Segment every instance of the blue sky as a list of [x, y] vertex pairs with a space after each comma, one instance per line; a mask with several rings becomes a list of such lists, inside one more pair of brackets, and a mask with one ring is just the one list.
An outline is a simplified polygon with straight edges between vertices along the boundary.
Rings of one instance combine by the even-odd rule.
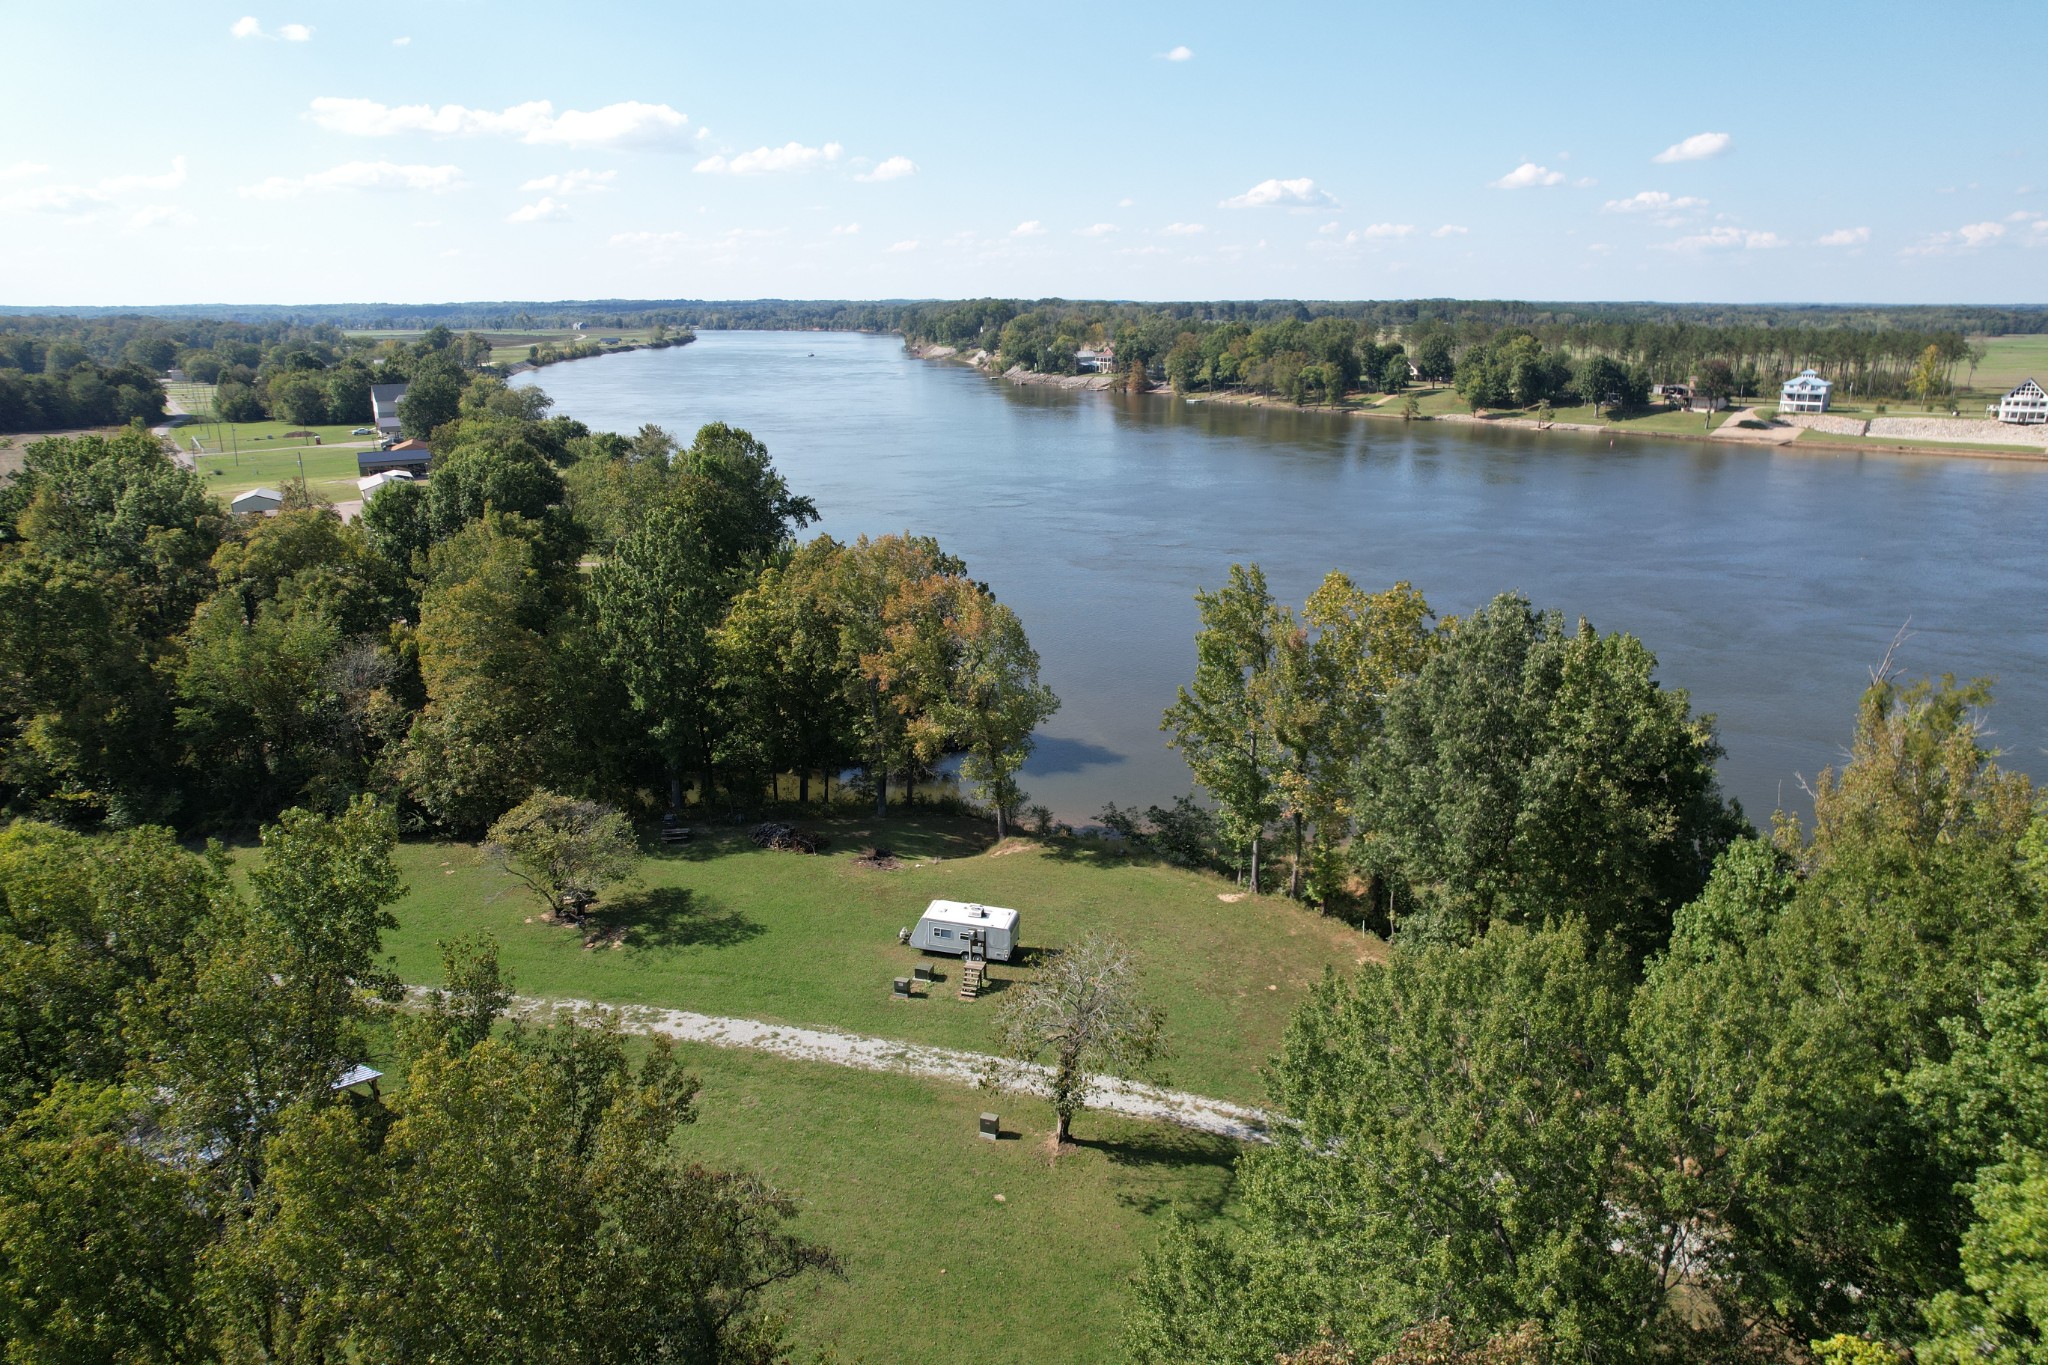
[[69, 0], [0, 14], [8, 59], [0, 112], [0, 305], [623, 297], [1502, 297], [1586, 299], [2041, 302], [2048, 299], [2048, 108], [2038, 0], [1838, 4], [1503, 3], [1034, 6], [311, 0], [111, 4]]

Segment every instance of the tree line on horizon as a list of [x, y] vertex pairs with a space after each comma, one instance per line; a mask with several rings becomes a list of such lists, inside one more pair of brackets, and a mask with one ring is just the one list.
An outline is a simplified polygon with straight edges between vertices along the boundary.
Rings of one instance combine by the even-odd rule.
[[1398, 393], [1413, 384], [1454, 385], [1473, 407], [1531, 407], [1554, 400], [1637, 408], [1656, 384], [1710, 382], [1728, 396], [1763, 394], [1804, 368], [1815, 368], [1842, 384], [1845, 396], [1931, 398], [1951, 391], [1957, 367], [1973, 368], [1981, 353], [1958, 328], [1897, 324], [1874, 328], [1749, 320], [1733, 323], [1573, 314], [1509, 321], [1482, 313], [1416, 317], [1400, 323], [1305, 309], [1265, 320], [1194, 318], [1167, 307], [1080, 305], [1018, 309], [997, 300], [921, 310], [905, 325], [907, 339], [987, 352], [995, 368], [1054, 374], [1076, 374], [1082, 348], [1112, 348], [1115, 368], [1140, 386], [1163, 381], [1179, 392], [1240, 390], [1282, 395], [1297, 403], [1338, 403], [1354, 391]]

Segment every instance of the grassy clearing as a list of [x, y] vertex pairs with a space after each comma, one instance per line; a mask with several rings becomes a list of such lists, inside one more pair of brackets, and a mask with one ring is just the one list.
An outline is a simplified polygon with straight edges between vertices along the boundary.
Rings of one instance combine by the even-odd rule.
[[[776, 1290], [771, 1305], [788, 1315], [797, 1361], [827, 1349], [840, 1362], [1014, 1362], [1114, 1362], [1129, 1277], [1168, 1217], [1177, 1214], [1201, 1221], [1230, 1216], [1236, 1144], [1222, 1138], [1110, 1115], [1082, 1114], [1075, 1124], [1076, 1144], [1054, 1161], [1047, 1147], [1054, 1116], [1040, 1099], [696, 1044], [676, 1044], [676, 1054], [702, 1082], [696, 1122], [677, 1131], [676, 1147], [689, 1158], [715, 1168], [751, 1170], [772, 1182], [799, 1205], [793, 1231], [833, 1249], [846, 1273]], [[383, 1093], [400, 1098], [405, 1087], [387, 1028], [378, 1027], [371, 1062], [387, 1071]], [[985, 1110], [999, 1113], [1003, 1138], [993, 1143], [978, 1137], [977, 1118]], [[627, 1051], [637, 1055], [649, 1044], [629, 1037]]]
[[[181, 451], [191, 454], [210, 491], [225, 498], [258, 486], [278, 487], [301, 476], [301, 467], [310, 490], [335, 502], [357, 498], [357, 452], [374, 444], [374, 438], [353, 436], [351, 424], [304, 427], [281, 421], [235, 424], [202, 423], [176, 428], [170, 433]], [[301, 438], [286, 439], [286, 432], [311, 431], [320, 437], [319, 445]]]
[[[1562, 423], [1576, 423], [1601, 426], [1617, 432], [1655, 432], [1678, 435], [1700, 436], [1723, 425], [1733, 413], [1727, 408], [1710, 414], [1686, 412], [1662, 407], [1612, 417], [1604, 407], [1597, 415], [1591, 404], [1554, 408], [1552, 420]], [[1534, 415], [1526, 410], [1516, 415], [1527, 417]]]
[[[1116, 1361], [1129, 1277], [1171, 1211], [1206, 1220], [1224, 1213], [1237, 1146], [1224, 1139], [1110, 1116], [1084, 1115], [1076, 1122], [1077, 1148], [1052, 1162], [1045, 1144], [1053, 1124], [1046, 1104], [912, 1079], [695, 1046], [681, 1051], [704, 1082], [699, 1121], [679, 1134], [679, 1145], [706, 1164], [749, 1167], [799, 1196], [798, 1230], [840, 1254], [847, 1277], [798, 1285], [782, 1295], [799, 1348], [832, 1347], [843, 1360], [947, 1362]], [[976, 1135], [976, 1116], [985, 1109], [1001, 1113], [1004, 1138], [991, 1144]]]
[[[613, 896], [600, 908], [602, 926], [627, 930], [620, 949], [584, 949], [579, 931], [538, 921], [534, 898], [465, 844], [407, 844], [399, 855], [411, 892], [394, 910], [401, 926], [385, 938], [396, 969], [409, 983], [439, 980], [438, 941], [481, 929], [493, 933], [522, 993], [692, 1009], [975, 1050], [991, 1049], [991, 1014], [1002, 989], [1035, 974], [1031, 962], [993, 965], [994, 990], [976, 1002], [953, 995], [958, 969], [939, 957], [942, 980], [927, 997], [892, 1001], [889, 982], [926, 958], [896, 941], [933, 897], [1018, 907], [1027, 948], [1057, 948], [1097, 929], [1123, 937], [1138, 955], [1147, 992], [1167, 1015], [1169, 1082], [1180, 1088], [1249, 1103], [1264, 1099], [1258, 1069], [1276, 1049], [1291, 1010], [1328, 966], [1347, 972], [1381, 951], [1379, 941], [1275, 897], [1220, 902], [1233, 888], [1222, 879], [1065, 840], [1045, 847], [1016, 841], [988, 853], [983, 827], [951, 818], [821, 821], [831, 851], [815, 856], [758, 850], [733, 831], [643, 861], [641, 888]], [[917, 864], [884, 873], [855, 865], [859, 847], [879, 842]]]

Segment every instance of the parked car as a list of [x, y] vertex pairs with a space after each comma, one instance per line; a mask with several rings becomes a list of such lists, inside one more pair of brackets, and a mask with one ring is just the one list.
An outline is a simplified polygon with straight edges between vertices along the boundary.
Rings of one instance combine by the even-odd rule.
[[360, 436], [375, 435], [373, 428], [364, 427], [359, 427], [352, 430], [350, 434], [354, 436]]

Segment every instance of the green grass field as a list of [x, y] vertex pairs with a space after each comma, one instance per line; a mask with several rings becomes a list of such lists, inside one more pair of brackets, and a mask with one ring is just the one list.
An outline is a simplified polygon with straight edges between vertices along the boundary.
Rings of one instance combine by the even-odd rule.
[[[305, 427], [279, 421], [233, 424], [202, 423], [176, 428], [170, 433], [182, 452], [192, 453], [197, 468], [211, 491], [225, 498], [258, 486], [277, 487], [299, 477], [302, 465], [309, 490], [334, 502], [357, 498], [357, 453], [374, 442], [374, 438], [352, 436], [352, 424]], [[321, 443], [286, 437], [286, 433], [304, 430], [318, 434]]]
[[167, 395], [177, 406], [178, 411], [210, 420], [217, 385], [192, 382], [174, 382], [166, 381], [163, 385]]
[[[506, 965], [525, 994], [683, 1008], [984, 1051], [992, 1049], [990, 1015], [1002, 989], [1034, 975], [1030, 964], [993, 964], [994, 990], [978, 1001], [961, 1001], [943, 981], [928, 997], [891, 1000], [890, 981], [926, 958], [896, 941], [931, 899], [944, 897], [1018, 908], [1026, 947], [1058, 947], [1098, 929], [1124, 937], [1138, 957], [1150, 998], [1165, 1011], [1172, 1052], [1166, 1078], [1178, 1088], [1253, 1103], [1264, 1097], [1257, 1070], [1276, 1049], [1288, 1014], [1327, 966], [1348, 972], [1380, 950], [1379, 941], [1272, 896], [1223, 903], [1233, 888], [1223, 879], [1064, 840], [1045, 847], [1018, 841], [985, 855], [985, 826], [950, 818], [823, 821], [831, 849], [817, 856], [758, 850], [736, 832], [722, 832], [643, 862], [641, 888], [611, 896], [599, 907], [604, 926], [625, 928], [623, 947], [585, 949], [575, 929], [538, 921], [542, 906], [468, 844], [407, 844], [400, 854], [410, 893], [394, 910], [401, 926], [385, 938], [395, 967], [409, 983], [438, 980], [438, 941], [482, 929], [497, 936]], [[859, 848], [878, 842], [917, 864], [884, 873], [855, 865]], [[946, 959], [932, 959], [949, 978], [958, 972]]]
[[[815, 1279], [780, 1293], [798, 1348], [831, 1347], [842, 1361], [1000, 1362], [1004, 1365], [1116, 1361], [1130, 1275], [1172, 1211], [1203, 1220], [1225, 1212], [1237, 1146], [1225, 1139], [1112, 1116], [1084, 1114], [1075, 1121], [1076, 1146], [1053, 1161], [1046, 1146], [1052, 1115], [1045, 1103], [900, 1076], [861, 1072], [709, 1047], [686, 1047], [680, 1052], [704, 1082], [699, 1121], [678, 1134], [679, 1148], [708, 1164], [754, 1169], [799, 1198], [798, 1232], [832, 1247], [845, 1264], [844, 1280]], [[990, 1143], [976, 1135], [976, 1117], [984, 1109], [1000, 1113], [1004, 1138]]]
[[[959, 1001], [944, 980], [926, 998], [892, 1001], [889, 980], [928, 960], [950, 978], [958, 968], [899, 945], [896, 935], [936, 896], [1017, 906], [1027, 948], [1056, 947], [1100, 928], [1133, 946], [1148, 998], [1165, 1009], [1171, 1085], [1246, 1102], [1265, 1099], [1260, 1073], [1305, 989], [1328, 969], [1349, 972], [1382, 954], [1379, 941], [1274, 897], [1238, 899], [1230, 881], [1070, 840], [990, 846], [986, 825], [951, 816], [815, 821], [832, 843], [817, 857], [759, 850], [731, 830], [644, 859], [639, 888], [607, 897], [592, 928], [627, 927], [623, 947], [585, 949], [583, 932], [538, 921], [539, 903], [466, 844], [404, 843], [397, 854], [409, 887], [385, 940], [393, 966], [412, 984], [437, 980], [439, 939], [490, 931], [521, 993], [684, 1008], [992, 1051], [991, 1016], [1003, 990], [1033, 975], [1032, 965], [993, 964], [994, 990], [976, 1002]], [[1109, 1362], [1116, 1359], [1129, 1278], [1169, 1216], [1229, 1217], [1235, 1143], [1173, 1127], [1088, 1112], [1075, 1121], [1076, 1146], [1053, 1159], [1049, 1106], [1020, 1095], [690, 1044], [678, 1050], [703, 1081], [699, 1122], [678, 1132], [677, 1146], [695, 1160], [759, 1171], [798, 1200], [797, 1231], [835, 1249], [846, 1272], [775, 1291], [803, 1360], [822, 1348], [842, 1362]], [[860, 850], [879, 842], [916, 866], [878, 872], [855, 865]], [[986, 1109], [1002, 1114], [1002, 1141], [980, 1139], [975, 1118]]]
[[1976, 369], [1971, 386], [1971, 392], [1988, 397], [2002, 395], [2030, 376], [2048, 385], [2048, 334], [1972, 338], [1973, 343], [1985, 348], [1986, 356]]

